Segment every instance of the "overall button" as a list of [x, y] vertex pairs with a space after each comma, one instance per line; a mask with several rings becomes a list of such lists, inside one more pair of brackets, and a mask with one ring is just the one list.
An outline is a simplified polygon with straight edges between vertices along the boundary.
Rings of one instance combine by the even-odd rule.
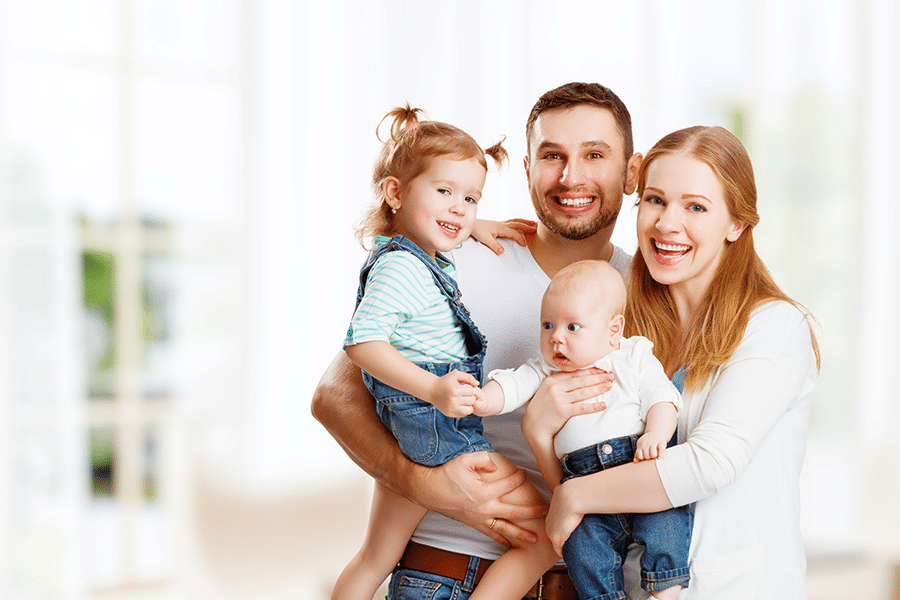
[[612, 445], [608, 444], [604, 444], [601, 448], [601, 452], [606, 455], [610, 455], [613, 451]]

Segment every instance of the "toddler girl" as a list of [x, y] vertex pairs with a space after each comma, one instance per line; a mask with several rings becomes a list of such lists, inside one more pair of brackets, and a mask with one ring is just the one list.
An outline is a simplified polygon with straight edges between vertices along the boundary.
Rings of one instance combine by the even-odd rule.
[[[434, 467], [464, 453], [492, 450], [482, 434], [481, 419], [472, 412], [479, 394], [486, 343], [461, 302], [452, 264], [443, 254], [461, 243], [472, 233], [487, 171], [486, 153], [500, 164], [507, 156], [499, 143], [484, 151], [469, 135], [452, 125], [417, 119], [419, 111], [408, 106], [396, 108], [384, 117], [392, 120], [390, 135], [377, 159], [372, 180], [377, 199], [357, 231], [361, 241], [373, 236], [373, 248], [360, 273], [357, 307], [344, 342], [345, 353], [362, 368], [364, 382], [375, 398], [379, 416], [411, 461]], [[362, 547], [343, 571], [334, 588], [332, 600], [369, 600], [397, 563], [425, 510], [376, 482], [368, 530]], [[536, 545], [511, 548], [487, 569], [470, 598], [519, 600], [558, 558], [546, 538], [543, 522], [521, 524], [539, 535]], [[544, 503], [532, 485], [518, 487], [509, 502], [527, 505]], [[491, 453], [499, 477], [513, 473], [517, 468], [500, 454]]]

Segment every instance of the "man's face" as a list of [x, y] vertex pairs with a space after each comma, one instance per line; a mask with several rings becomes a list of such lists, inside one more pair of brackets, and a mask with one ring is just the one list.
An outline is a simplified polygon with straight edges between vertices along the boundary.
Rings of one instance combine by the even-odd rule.
[[624, 143], [611, 111], [587, 103], [570, 108], [553, 109], [543, 113], [536, 120], [529, 143], [529, 155], [524, 159], [530, 194], [538, 218], [550, 231], [564, 238], [574, 240], [585, 239], [604, 229], [613, 227], [621, 207], [623, 194], [633, 192], [633, 184], [626, 185], [626, 165], [630, 157], [624, 157]]

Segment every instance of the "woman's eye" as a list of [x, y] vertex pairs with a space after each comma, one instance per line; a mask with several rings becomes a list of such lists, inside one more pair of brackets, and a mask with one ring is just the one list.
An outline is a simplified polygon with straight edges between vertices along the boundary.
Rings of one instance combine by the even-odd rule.
[[656, 205], [663, 205], [663, 203], [662, 199], [657, 196], [653, 195], [652, 195], [645, 198], [645, 201], [651, 204]]
[[697, 204], [690, 204], [689, 206], [689, 210], [696, 213], [705, 212], [706, 208], [701, 205]]
[[568, 331], [574, 332], [580, 330], [581, 326], [579, 324], [571, 323], [567, 326]]

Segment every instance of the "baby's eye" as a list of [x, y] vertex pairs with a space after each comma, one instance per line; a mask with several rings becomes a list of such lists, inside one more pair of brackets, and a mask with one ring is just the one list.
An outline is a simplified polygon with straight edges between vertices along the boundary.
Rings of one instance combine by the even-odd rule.
[[478, 199], [472, 196], [467, 196], [465, 199], [466, 202], [473, 204], [477, 204], [478, 200]]
[[543, 323], [542, 324], [542, 329], [545, 330], [549, 331], [550, 330], [554, 327], [553, 326], [550, 322], [545, 322]]
[[580, 330], [582, 327], [578, 324], [574, 323], [570, 323], [567, 327], [568, 331], [573, 332]]
[[449, 195], [451, 192], [448, 188], [440, 188], [437, 190], [439, 194]]

